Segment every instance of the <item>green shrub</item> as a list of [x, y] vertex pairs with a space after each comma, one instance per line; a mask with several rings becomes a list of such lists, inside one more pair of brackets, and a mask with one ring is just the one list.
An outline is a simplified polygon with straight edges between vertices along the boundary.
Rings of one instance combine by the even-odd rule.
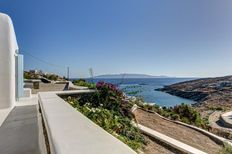
[[88, 87], [90, 89], [95, 89], [96, 88], [96, 84], [94, 83], [90, 83], [88, 82], [84, 79], [77, 79], [79, 80], [74, 80], [73, 83], [74, 85]]
[[196, 109], [191, 106], [187, 104], [183, 104], [183, 103], [174, 107], [163, 107], [161, 108], [157, 105], [148, 105], [150, 104], [138, 105], [141, 107], [146, 110], [157, 112], [159, 114], [167, 118], [169, 118], [173, 120], [179, 120], [185, 123], [194, 125], [205, 129], [206, 127], [207, 129], [207, 120], [201, 118], [200, 114]]
[[129, 102], [124, 100], [124, 97], [121, 91], [120, 91], [114, 86], [110, 84], [102, 83], [97, 85], [97, 91], [91, 94], [83, 94], [79, 96], [73, 97], [68, 97], [64, 99], [71, 105], [78, 110], [95, 123], [113, 135], [132, 148], [132, 149], [137, 150], [141, 149], [145, 142], [144, 138], [138, 129], [131, 124], [132, 116], [130, 110], [133, 105]]
[[174, 113], [175, 114], [171, 114], [171, 119], [174, 120], [180, 120], [180, 116], [179, 115]]
[[39, 75], [31, 72], [24, 71], [24, 79], [38, 79]]
[[210, 110], [214, 110], [215, 112], [215, 110], [220, 111], [224, 110], [224, 108], [220, 106], [210, 106], [209, 108]]
[[181, 121], [185, 123], [190, 124], [190, 122], [188, 118], [187, 117], [183, 117], [182, 116]]
[[183, 103], [180, 105], [178, 105], [173, 108], [173, 111], [180, 116], [182, 122], [189, 123], [187, 124], [192, 124], [197, 126], [201, 126], [204, 125], [204, 122], [202, 118], [201, 120], [200, 113], [197, 111], [191, 106], [187, 104], [183, 104]]
[[232, 146], [226, 143], [224, 143], [224, 145], [222, 149], [217, 153], [221, 154], [232, 154]]
[[102, 104], [104, 108], [111, 110], [118, 111], [120, 110], [120, 106], [122, 105], [124, 97], [122, 92], [115, 86], [113, 84], [102, 82], [98, 82], [96, 85], [97, 90], [96, 95], [93, 101], [98, 104]]
[[44, 77], [50, 80], [57, 81], [57, 78], [58, 80], [59, 76], [54, 74], [49, 74], [47, 75], [43, 75]]

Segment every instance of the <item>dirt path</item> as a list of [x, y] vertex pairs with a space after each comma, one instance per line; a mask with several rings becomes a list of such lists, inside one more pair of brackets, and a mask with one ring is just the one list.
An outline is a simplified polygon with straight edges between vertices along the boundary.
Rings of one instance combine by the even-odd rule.
[[189, 145], [194, 147], [207, 153], [214, 154], [218, 153], [221, 147], [208, 137], [204, 135], [199, 132], [184, 126], [165, 120], [161, 118], [155, 114], [144, 111], [140, 109], [138, 109], [134, 112], [138, 122], [143, 125], [153, 129], [168, 136], [178, 140]]

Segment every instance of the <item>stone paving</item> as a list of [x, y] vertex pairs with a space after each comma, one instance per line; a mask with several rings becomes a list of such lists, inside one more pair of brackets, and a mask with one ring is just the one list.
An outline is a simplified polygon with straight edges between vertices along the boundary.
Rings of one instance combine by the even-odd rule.
[[38, 114], [37, 105], [28, 105], [26, 106], [18, 106], [14, 107], [5, 120], [0, 128], [0, 153], [3, 154], [39, 154], [40, 152], [39, 147], [38, 130], [39, 132], [38, 121]]

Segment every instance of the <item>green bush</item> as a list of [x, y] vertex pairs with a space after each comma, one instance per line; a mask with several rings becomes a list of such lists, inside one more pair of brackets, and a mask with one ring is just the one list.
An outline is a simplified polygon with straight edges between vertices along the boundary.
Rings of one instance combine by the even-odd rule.
[[221, 154], [232, 154], [232, 146], [226, 143], [224, 143], [224, 145], [222, 149], [217, 153]]
[[171, 119], [176, 120], [180, 120], [180, 116], [178, 114], [174, 113], [175, 114], [171, 114]]
[[38, 79], [39, 75], [37, 74], [25, 71], [24, 72], [24, 79]]
[[83, 94], [79, 96], [65, 98], [65, 100], [71, 104], [75, 108], [98, 125], [113, 135], [132, 148], [132, 149], [137, 150], [141, 149], [145, 142], [144, 138], [138, 129], [131, 124], [132, 116], [130, 112], [132, 105], [130, 102], [124, 100], [124, 97], [121, 91], [120, 91], [114, 86], [110, 84], [102, 83], [97, 85], [97, 91], [91, 94]]
[[183, 117], [182, 116], [181, 121], [185, 123], [190, 124], [190, 122], [188, 118], [187, 117]]
[[79, 80], [74, 80], [73, 83], [74, 85], [88, 87], [90, 89], [95, 89], [96, 88], [96, 84], [94, 83], [90, 83], [88, 82], [84, 79], [77, 79]]
[[139, 106], [146, 110], [147, 110], [151, 111], [156, 112], [161, 115], [167, 118], [169, 118], [173, 120], [178, 120], [182, 122], [200, 127], [205, 128], [203, 129], [207, 128], [207, 121], [206, 119], [202, 119], [199, 112], [194, 108], [191, 106], [187, 104], [183, 104], [183, 103], [180, 105], [178, 105], [174, 107], [163, 107], [161, 108], [157, 105], [144, 104], [142, 105], [140, 104]]
[[46, 74], [48, 75], [43, 75], [44, 77], [50, 80], [57, 81], [57, 79], [60, 77], [58, 75], [52, 74]]
[[220, 111], [224, 110], [224, 108], [220, 106], [210, 106], [209, 109], [211, 110], [215, 110], [213, 111], [217, 110], [215, 111]]
[[183, 103], [180, 105], [178, 105], [173, 108], [173, 111], [180, 116], [182, 122], [189, 123], [187, 124], [192, 124], [197, 126], [201, 126], [204, 125], [204, 120], [200, 118], [200, 113], [197, 111], [191, 106], [187, 104], [183, 104]]
[[111, 110], [118, 111], [119, 111], [121, 106], [123, 102], [124, 97], [122, 92], [115, 86], [113, 84], [102, 82], [98, 82], [96, 85], [97, 90], [98, 90], [95, 97], [94, 98], [93, 102], [95, 103], [102, 104], [104, 108]]
[[142, 108], [146, 110], [153, 111], [154, 112], [156, 112], [159, 113], [157, 112], [162, 113], [158, 111], [162, 110], [161, 109], [158, 105], [154, 104], [150, 104], [140, 103], [135, 103], [137, 102], [133, 103], [136, 104]]

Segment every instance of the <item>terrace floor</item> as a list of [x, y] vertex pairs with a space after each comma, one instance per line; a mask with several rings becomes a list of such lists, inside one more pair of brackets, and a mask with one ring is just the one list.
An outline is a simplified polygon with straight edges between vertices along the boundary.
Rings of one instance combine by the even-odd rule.
[[39, 87], [39, 89], [33, 89], [33, 84], [31, 83], [27, 83], [25, 84], [25, 88], [31, 88], [32, 90], [32, 94], [37, 94], [39, 92], [55, 91], [60, 91], [67, 90], [68, 87], [67, 84], [60, 84], [44, 83], [40, 82]]
[[40, 134], [39, 127], [39, 122], [40, 116], [38, 112], [38, 98], [37, 96], [33, 96], [32, 98], [23, 99], [19, 101], [15, 107], [10, 112], [5, 120], [2, 124], [0, 128], [0, 153], [3, 154], [37, 154], [41, 153], [39, 143], [39, 134]]

